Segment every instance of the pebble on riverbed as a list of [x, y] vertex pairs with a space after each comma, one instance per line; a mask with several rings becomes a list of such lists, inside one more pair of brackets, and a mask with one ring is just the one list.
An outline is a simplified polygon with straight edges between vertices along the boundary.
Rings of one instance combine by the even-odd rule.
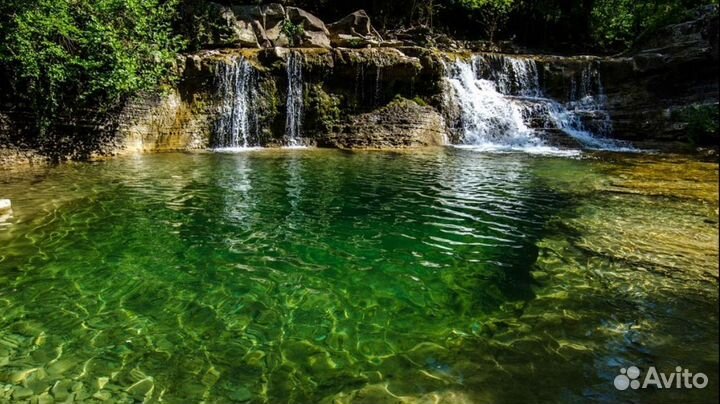
[[0, 199], [0, 223], [1, 223], [12, 217], [12, 205], [10, 200], [8, 199]]

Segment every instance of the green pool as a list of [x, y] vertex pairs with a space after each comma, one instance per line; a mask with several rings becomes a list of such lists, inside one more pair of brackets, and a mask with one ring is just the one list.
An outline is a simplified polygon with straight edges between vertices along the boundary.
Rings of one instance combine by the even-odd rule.
[[[520, 153], [490, 154], [452, 148], [403, 152], [348, 152], [317, 150], [284, 150], [237, 153], [162, 154], [0, 173], [0, 197], [13, 200], [13, 215], [0, 223], [0, 402], [50, 397], [54, 400], [186, 403], [379, 403], [710, 402], [718, 399], [718, 165], [675, 156], [587, 154], [577, 158], [534, 156]], [[613, 381], [621, 369], [632, 365], [672, 372], [677, 365], [709, 376], [709, 386], [703, 389], [615, 389]]]

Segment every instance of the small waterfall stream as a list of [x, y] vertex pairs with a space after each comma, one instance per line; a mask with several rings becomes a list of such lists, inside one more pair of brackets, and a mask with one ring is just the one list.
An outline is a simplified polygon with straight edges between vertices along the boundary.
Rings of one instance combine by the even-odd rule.
[[287, 145], [291, 147], [302, 146], [302, 133], [303, 99], [302, 56], [295, 52], [290, 52], [286, 66], [288, 86], [286, 108], [286, 129]]
[[[603, 137], [612, 130], [609, 116], [604, 110], [605, 99], [598, 71], [589, 65], [583, 71], [578, 84], [574, 82], [572, 86], [571, 101], [564, 104], [545, 96], [541, 88], [537, 66], [534, 60], [525, 58], [491, 55], [476, 55], [470, 61], [458, 60], [449, 66], [447, 78], [452, 98], [460, 108], [460, 128], [462, 135], [461, 143], [466, 145], [497, 148], [523, 149], [546, 148], [543, 133], [557, 129], [588, 149], [631, 150], [620, 143]], [[603, 122], [593, 132], [585, 127], [582, 117], [592, 117], [594, 122]]]
[[460, 121], [464, 135], [463, 144], [475, 145], [501, 144], [512, 147], [523, 147], [541, 144], [541, 140], [534, 136], [533, 130], [525, 124], [521, 108], [517, 103], [503, 95], [499, 89], [510, 84], [505, 80], [497, 76], [492, 80], [480, 78], [481, 59], [475, 58], [471, 61], [457, 61], [451, 67], [450, 75], [448, 79], [454, 92], [454, 99], [459, 105], [461, 114]]
[[258, 128], [257, 115], [253, 105], [253, 100], [256, 95], [257, 73], [248, 61], [242, 57], [235, 57], [228, 63], [219, 65], [217, 78], [218, 94], [222, 102], [220, 109], [220, 116], [214, 128], [215, 148], [245, 148], [257, 146], [257, 132]]

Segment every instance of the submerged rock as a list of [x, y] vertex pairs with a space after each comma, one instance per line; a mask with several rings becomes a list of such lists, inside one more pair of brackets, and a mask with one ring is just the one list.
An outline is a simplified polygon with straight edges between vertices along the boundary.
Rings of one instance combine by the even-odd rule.
[[21, 400], [26, 399], [30, 397], [34, 394], [33, 390], [23, 387], [16, 387], [13, 392], [12, 397], [14, 400]]

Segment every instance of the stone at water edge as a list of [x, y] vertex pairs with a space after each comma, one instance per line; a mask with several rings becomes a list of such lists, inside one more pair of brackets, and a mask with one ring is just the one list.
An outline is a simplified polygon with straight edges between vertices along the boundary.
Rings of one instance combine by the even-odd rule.
[[12, 207], [11, 200], [9, 199], [0, 199], [0, 213], [10, 212], [8, 211], [10, 211]]

